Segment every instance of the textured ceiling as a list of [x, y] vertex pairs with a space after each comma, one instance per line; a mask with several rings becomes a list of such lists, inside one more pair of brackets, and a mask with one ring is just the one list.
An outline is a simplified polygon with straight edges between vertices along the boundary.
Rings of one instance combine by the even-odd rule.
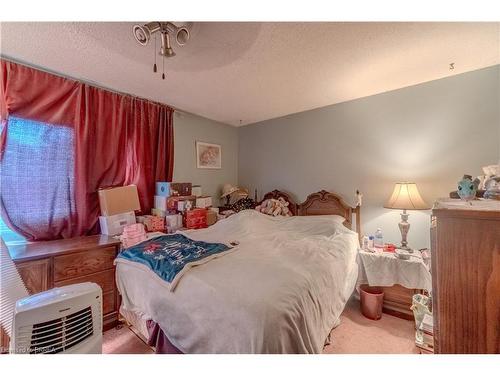
[[[114, 22], [92, 23], [0, 23], [1, 40], [0, 49], [2, 56], [24, 62], [116, 90], [155, 100], [218, 121], [234, 125], [247, 124], [408, 86], [500, 63], [500, 23], [223, 23], [193, 23], [190, 43], [182, 47], [172, 46], [178, 56], [165, 60], [166, 80], [152, 73], [154, 50], [153, 43], [144, 48], [133, 39], [131, 23]], [[455, 70], [449, 70], [450, 62], [455, 62]]]

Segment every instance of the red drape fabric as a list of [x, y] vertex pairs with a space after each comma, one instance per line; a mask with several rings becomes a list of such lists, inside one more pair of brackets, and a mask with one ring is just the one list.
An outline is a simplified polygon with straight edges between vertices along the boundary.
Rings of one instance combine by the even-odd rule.
[[[109, 91], [1, 59], [0, 105], [0, 119], [2, 126], [0, 141], [0, 157], [4, 150], [9, 116], [44, 122], [54, 125], [71, 127], [74, 131], [75, 189], [74, 194], [75, 212], [64, 220], [52, 221], [49, 212], [47, 218], [48, 225], [37, 228], [12, 221], [2, 202], [2, 217], [12, 229], [32, 240], [63, 238], [96, 233], [99, 211], [97, 192], [98, 188], [135, 184], [138, 188], [142, 211], [147, 213], [152, 206], [155, 186], [155, 181], [171, 181], [173, 170], [173, 109], [168, 106], [138, 98]], [[28, 199], [19, 195], [16, 199]]]

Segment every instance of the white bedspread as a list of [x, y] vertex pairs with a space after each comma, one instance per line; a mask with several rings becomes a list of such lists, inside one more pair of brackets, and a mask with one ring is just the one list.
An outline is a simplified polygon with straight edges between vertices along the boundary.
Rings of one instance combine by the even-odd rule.
[[267, 216], [252, 210], [247, 210], [221, 221], [206, 229], [183, 233], [194, 239], [212, 242], [239, 241], [238, 250], [191, 269], [181, 279], [174, 292], [169, 292], [168, 285], [151, 272], [128, 260], [117, 259], [117, 284], [121, 294], [123, 307], [158, 323], [173, 345], [185, 353], [321, 353], [325, 341], [331, 329], [336, 325], [347, 300], [355, 287], [358, 269], [356, 262], [357, 234], [347, 229], [333, 216], [277, 218]]

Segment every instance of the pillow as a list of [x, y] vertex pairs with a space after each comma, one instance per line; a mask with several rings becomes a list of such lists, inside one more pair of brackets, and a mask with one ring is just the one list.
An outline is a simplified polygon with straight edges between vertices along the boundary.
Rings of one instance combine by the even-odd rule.
[[346, 221], [346, 218], [342, 216], [338, 215], [324, 215], [331, 219], [337, 223], [342, 224]]

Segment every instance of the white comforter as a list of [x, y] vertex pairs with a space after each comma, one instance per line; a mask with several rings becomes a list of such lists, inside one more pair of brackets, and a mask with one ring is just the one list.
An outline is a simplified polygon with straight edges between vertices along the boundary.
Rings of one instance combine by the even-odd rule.
[[117, 258], [117, 284], [121, 294], [124, 308], [158, 323], [173, 345], [185, 353], [321, 353], [330, 331], [337, 323], [347, 300], [354, 289], [358, 270], [356, 262], [357, 234], [344, 227], [337, 216], [320, 216], [277, 218], [264, 215], [252, 210], [247, 210], [221, 221], [206, 229], [183, 233], [193, 239], [211, 242], [239, 241], [238, 250], [191, 269], [181, 279], [174, 292], [170, 292], [167, 284], [150, 271], [133, 262]]

